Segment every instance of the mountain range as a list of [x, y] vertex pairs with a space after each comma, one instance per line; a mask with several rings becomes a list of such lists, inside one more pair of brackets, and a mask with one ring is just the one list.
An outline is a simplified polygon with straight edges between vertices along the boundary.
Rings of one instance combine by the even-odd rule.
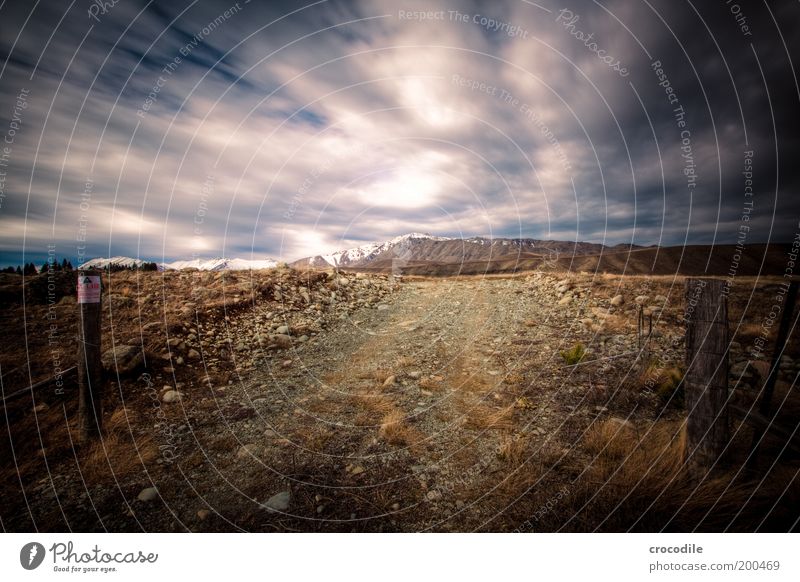
[[[252, 270], [274, 268], [279, 262], [273, 259], [266, 259], [254, 260], [234, 258], [214, 258], [210, 259], [201, 259], [181, 260], [165, 263], [157, 263], [158, 271], [164, 271], [188, 269], [195, 269], [203, 271], [244, 270]], [[109, 267], [128, 268], [138, 268], [148, 262], [142, 259], [118, 256], [109, 258], [101, 257], [92, 259], [80, 265], [78, 269], [104, 269]]]
[[[542, 268], [558, 270], [626, 274], [675, 275], [727, 275], [734, 260], [738, 266], [737, 276], [779, 274], [785, 269], [787, 244], [751, 244], [742, 249], [732, 245], [690, 245], [670, 247], [628, 245], [624, 244], [611, 246], [596, 243], [483, 237], [451, 238], [415, 232], [399, 236], [383, 242], [369, 243], [335, 252], [305, 257], [289, 264], [294, 268], [340, 269], [411, 275], [442, 276], [493, 273], [510, 273]], [[212, 258], [173, 261], [156, 265], [159, 271], [195, 269], [205, 271], [272, 269], [280, 263], [274, 259]], [[147, 261], [126, 257], [94, 258], [78, 268], [138, 267]]]
[[[468, 238], [451, 238], [415, 232], [395, 237], [384, 242], [373, 242], [331, 253], [302, 258], [291, 263], [292, 267], [337, 268], [351, 269], [362, 268], [383, 270], [390, 269], [394, 270], [422, 263], [451, 264], [478, 261], [501, 261], [526, 258], [553, 258], [600, 253], [612, 247], [599, 244], [578, 242], [476, 237]], [[195, 269], [206, 271], [265, 269], [275, 267], [279, 261], [272, 259], [211, 258], [204, 259], [180, 260], [157, 264], [160, 271], [170, 270]], [[110, 258], [100, 257], [83, 263], [79, 268], [102, 268], [113, 267], [128, 268], [141, 267], [145, 260], [119, 256]]]

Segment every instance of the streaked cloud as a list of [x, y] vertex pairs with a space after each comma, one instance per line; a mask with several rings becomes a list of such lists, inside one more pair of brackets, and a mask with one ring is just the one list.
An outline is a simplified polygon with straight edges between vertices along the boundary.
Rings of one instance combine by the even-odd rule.
[[[799, 95], [779, 32], [796, 53], [795, 7], [774, 7], [776, 22], [764, 7], [748, 7], [753, 36], [745, 40], [723, 6], [690, 8], [663, 1], [649, 4], [576, 2], [569, 6], [515, 2], [322, 2], [304, 7], [295, 3], [180, 2], [156, 6], [125, 0], [92, 21], [80, 2], [64, 15], [62, 6], [6, 2], [0, 10], [0, 134], [6, 136], [19, 91], [30, 93], [7, 157], [0, 210], [0, 250], [7, 263], [45, 255], [47, 243], [56, 243], [60, 256], [77, 257], [80, 225], [86, 225], [86, 255], [129, 255], [160, 260], [220, 256], [273, 257], [288, 260], [418, 230], [449, 236], [495, 235], [648, 244], [734, 242], [742, 209], [742, 151], [753, 149], [757, 200], [748, 243], [791, 238], [800, 215], [795, 164], [796, 139], [789, 131]], [[649, 64], [660, 59], [686, 115], [700, 186], [687, 190], [679, 133], [672, 105]], [[555, 20], [561, 8], [569, 8], [597, 46], [591, 49]], [[631, 73], [624, 78], [598, 58], [596, 48], [617, 57]], [[400, 12], [441, 12], [431, 19], [400, 18]]]

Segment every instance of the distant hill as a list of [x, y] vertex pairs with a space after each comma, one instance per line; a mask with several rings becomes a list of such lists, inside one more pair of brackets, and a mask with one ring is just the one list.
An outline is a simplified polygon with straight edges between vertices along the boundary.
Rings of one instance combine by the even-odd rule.
[[458, 265], [474, 262], [502, 263], [530, 259], [540, 260], [544, 257], [554, 259], [565, 256], [596, 254], [610, 249], [602, 244], [565, 241], [547, 241], [531, 239], [486, 238], [482, 237], [460, 238], [449, 238], [420, 233], [410, 233], [382, 242], [371, 243], [325, 255], [318, 255], [301, 259], [291, 264], [296, 267], [333, 267], [346, 269], [403, 270], [414, 265]]
[[444, 276], [523, 272], [537, 269], [635, 275], [703, 275], [726, 276], [733, 272], [738, 276], [772, 275], [781, 277], [786, 266], [788, 245], [773, 245], [757, 244], [747, 246], [742, 253], [735, 245], [692, 245], [681, 247], [651, 247], [630, 249], [605, 248], [600, 252], [579, 252], [537, 256], [533, 253], [521, 253], [517, 256], [501, 255], [487, 259], [467, 260], [460, 262], [433, 262], [413, 260], [408, 261], [400, 267], [395, 263], [394, 269], [385, 262], [376, 261], [358, 270], [411, 275]]
[[[450, 238], [421, 233], [408, 233], [383, 242], [374, 242], [328, 254], [322, 254], [304, 258], [290, 264], [296, 268], [329, 269], [430, 276], [473, 275], [487, 273], [509, 273], [539, 269], [639, 275], [727, 275], [733, 271], [737, 276], [762, 275], [781, 275], [786, 265], [788, 245], [753, 244], [739, 250], [733, 245], [691, 245], [676, 247], [641, 246], [625, 244], [611, 246], [585, 242], [473, 237], [469, 238]], [[278, 266], [278, 261], [269, 258], [263, 259], [214, 258], [182, 260], [158, 264], [158, 270], [194, 269], [208, 271], [269, 269]], [[94, 258], [78, 268], [140, 268], [146, 261], [127, 257]]]
[[[161, 263], [157, 265], [159, 271], [194, 269], [205, 271], [244, 270], [252, 270], [273, 268], [278, 265], [278, 261], [269, 258], [265, 259], [215, 258], [211, 259], [202, 259], [182, 260], [165, 263]], [[126, 268], [131, 269], [140, 268], [148, 261], [121, 256], [108, 258], [101, 257], [92, 259], [80, 265], [77, 269], [87, 269]]]

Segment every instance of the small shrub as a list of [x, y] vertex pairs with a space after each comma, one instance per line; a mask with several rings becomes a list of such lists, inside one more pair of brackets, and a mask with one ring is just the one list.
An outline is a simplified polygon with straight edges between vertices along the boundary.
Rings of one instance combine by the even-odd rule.
[[580, 363], [588, 354], [585, 347], [582, 343], [578, 342], [570, 349], [561, 351], [560, 355], [567, 365], [574, 365]]
[[668, 404], [680, 408], [684, 407], [685, 403], [685, 397], [683, 381], [684, 373], [678, 368], [669, 368], [662, 373], [660, 380], [656, 389], [656, 393], [660, 398], [664, 404]]

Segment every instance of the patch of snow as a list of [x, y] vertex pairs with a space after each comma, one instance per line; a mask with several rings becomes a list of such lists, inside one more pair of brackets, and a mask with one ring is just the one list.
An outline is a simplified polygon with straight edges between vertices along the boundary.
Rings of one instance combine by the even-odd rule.
[[[203, 259], [181, 260], [158, 264], [159, 270], [177, 270], [193, 268], [203, 271], [239, 270], [253, 270], [275, 268], [279, 262], [273, 259], [258, 259], [254, 260], [234, 258], [215, 258], [213, 259]], [[104, 269], [110, 265], [126, 268], [141, 267], [145, 260], [126, 257], [98, 257], [81, 264], [77, 269], [86, 269], [91, 268]]]
[[369, 259], [377, 255], [393, 248], [398, 245], [403, 246], [408, 244], [415, 240], [429, 240], [442, 241], [453, 240], [447, 237], [434, 236], [426, 233], [419, 233], [415, 232], [398, 236], [386, 241], [369, 243], [356, 247], [335, 252], [330, 254], [320, 255], [319, 257], [328, 264], [335, 267]]
[[230, 258], [214, 258], [212, 259], [197, 259], [171, 262], [162, 264], [164, 270], [178, 270], [190, 268], [206, 271], [241, 270], [253, 270], [273, 268], [277, 266], [278, 261], [271, 259], [252, 260], [248, 259]]
[[130, 268], [139, 267], [147, 261], [140, 259], [136, 259], [128, 257], [117, 256], [115, 257], [97, 257], [85, 262], [78, 266], [79, 270], [92, 268], [99, 269], [103, 269], [109, 266], [117, 266], [125, 268]]

